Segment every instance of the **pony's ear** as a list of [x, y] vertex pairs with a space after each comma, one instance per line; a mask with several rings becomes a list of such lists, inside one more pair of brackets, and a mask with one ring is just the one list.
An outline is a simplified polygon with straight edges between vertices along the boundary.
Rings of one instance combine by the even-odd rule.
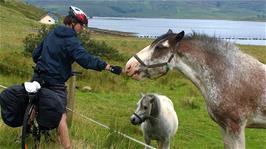
[[145, 94], [141, 92], [140, 94], [141, 98], [145, 96]]
[[150, 99], [150, 103], [153, 103], [156, 98], [156, 96], [154, 95], [150, 96], [153, 98]]
[[173, 32], [170, 28], [167, 33], [168, 34], [173, 33]]
[[182, 31], [176, 35], [176, 40], [177, 42], [181, 40], [184, 36], [185, 32], [183, 31]]

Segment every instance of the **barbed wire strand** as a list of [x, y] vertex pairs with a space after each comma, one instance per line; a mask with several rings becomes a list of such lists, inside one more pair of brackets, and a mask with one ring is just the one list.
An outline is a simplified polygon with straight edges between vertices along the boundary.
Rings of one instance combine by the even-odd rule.
[[[72, 110], [73, 109], [67, 108], [68, 110], [79, 116], [83, 118], [99, 125], [105, 128], [110, 130], [111, 128], [106, 125], [99, 122], [95, 120], [84, 115]], [[140, 141], [121, 132], [116, 130], [113, 131], [116, 132], [116, 133], [125, 137], [142, 145], [146, 147], [149, 147], [151, 149], [157, 149]]]
[[[195, 135], [202, 136], [214, 141], [219, 142], [221, 142], [221, 139], [217, 138], [213, 136], [210, 136], [201, 131], [197, 130], [194, 130], [192, 131], [187, 127], [183, 125], [184, 126], [179, 126], [178, 130], [179, 129], [180, 130], [182, 129], [187, 132], [191, 133]], [[108, 100], [105, 96], [101, 96], [97, 94], [93, 93], [91, 93], [89, 92], [88, 94], [92, 95], [98, 99], [101, 99]]]
[[2, 85], [0, 85], [0, 87], [5, 89], [8, 88]]

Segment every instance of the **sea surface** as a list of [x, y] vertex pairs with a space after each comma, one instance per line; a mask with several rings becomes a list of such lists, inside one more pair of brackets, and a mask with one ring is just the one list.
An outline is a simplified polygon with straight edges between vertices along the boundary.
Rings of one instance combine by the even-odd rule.
[[248, 45], [266, 45], [266, 22], [239, 21], [219, 20], [209, 20], [187, 19], [174, 19], [152, 18], [129, 18], [107, 17], [95, 17], [89, 20], [89, 27], [95, 27], [95, 28], [111, 30], [126, 32], [133, 32], [136, 36], [141, 37], [155, 38], [165, 33], [171, 28], [174, 32], [179, 32], [184, 30], [187, 35], [193, 31], [200, 33], [203, 33], [208, 35], [217, 37], [222, 38], [231, 42]]

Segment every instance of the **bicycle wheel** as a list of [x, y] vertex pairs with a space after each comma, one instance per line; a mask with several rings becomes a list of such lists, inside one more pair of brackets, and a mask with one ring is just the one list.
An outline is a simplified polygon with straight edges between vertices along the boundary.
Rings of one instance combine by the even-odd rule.
[[26, 109], [23, 120], [22, 130], [21, 141], [22, 149], [28, 149], [28, 144], [26, 142], [26, 138], [28, 134], [28, 130], [30, 130], [30, 126], [29, 122], [31, 114], [33, 110], [34, 105], [31, 103], [30, 102]]

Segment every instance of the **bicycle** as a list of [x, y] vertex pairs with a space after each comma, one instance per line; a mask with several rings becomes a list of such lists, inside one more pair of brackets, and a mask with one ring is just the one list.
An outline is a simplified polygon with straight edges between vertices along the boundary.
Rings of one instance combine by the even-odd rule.
[[44, 129], [39, 125], [38, 124], [36, 118], [38, 114], [38, 110], [37, 106], [39, 98], [38, 97], [38, 93], [29, 93], [28, 95], [28, 99], [29, 101], [24, 115], [22, 127], [21, 144], [22, 149], [28, 149], [30, 141], [28, 140], [30, 136], [32, 136], [33, 140], [33, 147], [30, 147], [36, 149], [37, 149], [40, 143], [41, 137], [43, 134], [46, 142], [53, 141], [53, 142], [55, 141], [50, 138], [49, 130]]
[[33, 147], [36, 148], [39, 146], [42, 134], [44, 134], [46, 143], [50, 141], [55, 142], [50, 136], [49, 131], [57, 128], [60, 122], [62, 115], [65, 111], [64, 107], [60, 101], [60, 98], [58, 94], [65, 96], [65, 91], [63, 95], [61, 92], [67, 88], [63, 85], [57, 85], [49, 86], [41, 80], [38, 81], [42, 83], [42, 89], [40, 85], [37, 81], [29, 82], [25, 82], [24, 85], [27, 94], [26, 98], [28, 99], [26, 108], [23, 119], [22, 126], [21, 145], [22, 149], [28, 149], [28, 144], [27, 140], [28, 136], [32, 136], [34, 142]]
[[38, 113], [37, 112], [37, 107], [36, 105], [38, 101], [37, 94], [30, 94], [29, 92], [28, 97], [29, 102], [28, 104], [24, 115], [22, 129], [21, 141], [22, 149], [28, 149], [28, 142], [26, 142], [27, 137], [28, 137], [31, 133], [34, 140], [34, 148], [37, 148], [40, 142], [40, 130], [36, 121], [36, 119], [35, 119]]

